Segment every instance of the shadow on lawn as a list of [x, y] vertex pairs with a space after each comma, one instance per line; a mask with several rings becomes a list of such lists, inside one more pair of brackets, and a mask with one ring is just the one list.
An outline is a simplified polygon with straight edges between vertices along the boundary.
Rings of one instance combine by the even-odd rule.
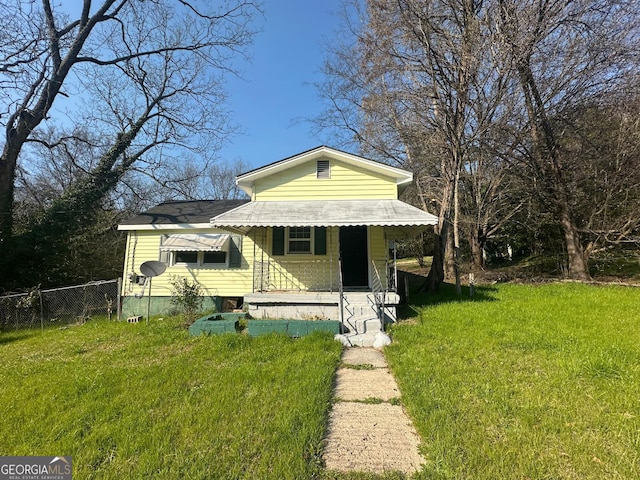
[[415, 293], [419, 287], [423, 285], [427, 277], [403, 271], [399, 271], [398, 276], [400, 281], [400, 285], [405, 285], [405, 281], [408, 283], [410, 292], [408, 300], [403, 297], [403, 301], [398, 313], [400, 319], [407, 318], [415, 316], [417, 308], [445, 303], [460, 302], [479, 302], [496, 301], [494, 294], [497, 290], [495, 287], [488, 285], [476, 285], [474, 291], [474, 295], [470, 296], [470, 288], [467, 284], [462, 286], [462, 296], [457, 296], [455, 289], [455, 284], [443, 283], [437, 293]]
[[9, 333], [0, 331], [0, 345], [8, 344], [9, 343], [26, 339], [32, 337], [34, 334], [30, 332], [11, 332]]

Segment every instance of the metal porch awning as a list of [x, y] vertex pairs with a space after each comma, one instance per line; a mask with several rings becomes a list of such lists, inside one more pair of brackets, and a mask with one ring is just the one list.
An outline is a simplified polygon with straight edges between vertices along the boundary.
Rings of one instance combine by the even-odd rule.
[[296, 201], [253, 201], [210, 219], [212, 227], [219, 228], [229, 231], [245, 234], [255, 227], [271, 227], [280, 226], [284, 227], [305, 226], [328, 227], [353, 226], [384, 226], [388, 236], [392, 238], [403, 238], [415, 236], [429, 226], [438, 224], [438, 217], [398, 200], [318, 200]]
[[165, 251], [228, 251], [229, 247], [229, 241], [230, 235], [226, 234], [172, 234], [164, 237], [161, 242], [160, 250]]

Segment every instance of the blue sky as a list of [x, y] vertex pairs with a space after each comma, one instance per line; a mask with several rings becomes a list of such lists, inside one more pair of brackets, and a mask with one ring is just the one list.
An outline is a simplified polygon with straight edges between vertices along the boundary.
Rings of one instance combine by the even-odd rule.
[[[218, 154], [221, 160], [232, 162], [241, 158], [249, 168], [255, 168], [330, 142], [325, 138], [314, 137], [311, 132], [313, 126], [303, 119], [317, 116], [323, 108], [314, 84], [322, 79], [321, 69], [325, 53], [323, 44], [329, 42], [340, 23], [340, 11], [342, 0], [262, 0], [263, 16], [256, 16], [256, 27], [258, 31], [248, 51], [253, 61], [239, 63], [237, 68], [241, 73], [242, 79], [228, 74], [226, 88], [228, 95], [227, 106], [232, 115], [231, 122], [238, 125], [242, 133], [231, 138]], [[79, 4], [76, 0], [62, 0], [61, 5], [73, 15], [78, 14]]]
[[245, 133], [233, 138], [231, 144], [224, 147], [220, 154], [221, 159], [231, 161], [242, 159], [252, 168], [276, 161], [328, 142], [311, 134], [312, 126], [302, 118], [312, 117], [321, 112], [322, 103], [313, 84], [322, 78], [321, 70], [324, 52], [323, 43], [330, 40], [339, 23], [340, 0], [265, 0], [263, 6], [264, 18], [260, 20], [261, 30], [256, 36], [251, 50], [253, 62], [242, 67], [244, 80], [229, 78], [228, 87], [228, 104], [233, 113], [233, 119]]

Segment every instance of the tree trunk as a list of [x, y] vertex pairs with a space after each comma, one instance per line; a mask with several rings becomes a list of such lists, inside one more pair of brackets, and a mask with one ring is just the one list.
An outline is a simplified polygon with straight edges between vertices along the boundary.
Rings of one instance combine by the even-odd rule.
[[453, 230], [450, 227], [446, 233], [445, 243], [444, 266], [444, 271], [445, 281], [451, 282], [455, 281], [456, 272], [455, 267], [455, 246]]
[[459, 226], [459, 212], [460, 208], [459, 201], [459, 184], [460, 172], [458, 168], [456, 171], [454, 187], [454, 217], [453, 221], [454, 263], [453, 262], [456, 290], [456, 292], [459, 297], [462, 295], [461, 287], [460, 258], [460, 249]]
[[537, 169], [543, 177], [543, 184], [553, 200], [559, 223], [565, 239], [569, 278], [576, 280], [587, 280], [591, 279], [581, 243], [579, 232], [572, 213], [569, 198], [567, 185], [564, 178], [560, 162], [558, 146], [554, 129], [547, 116], [546, 110], [529, 63], [529, 58], [518, 61], [516, 66], [525, 98], [525, 105], [530, 119], [530, 130], [533, 143], [533, 154], [534, 160], [537, 164]]
[[577, 280], [591, 280], [588, 268], [588, 264], [580, 238], [578, 230], [568, 208], [561, 208], [559, 222], [563, 231], [566, 247], [568, 266], [568, 274], [569, 278]]
[[17, 166], [17, 160], [20, 154], [22, 147], [35, 127], [41, 122], [46, 112], [46, 106], [42, 106], [40, 101], [36, 107], [42, 109], [34, 112], [24, 110], [15, 113], [10, 116], [7, 123], [5, 144], [0, 159], [0, 243], [11, 237], [13, 224], [14, 188], [14, 183]]
[[438, 223], [434, 229], [435, 233], [435, 246], [432, 264], [424, 284], [419, 288], [419, 292], [426, 291], [430, 293], [438, 292], [440, 285], [445, 281], [445, 266], [447, 263], [447, 255], [452, 254], [452, 249], [448, 244], [452, 243], [451, 220], [451, 211], [453, 203], [454, 186], [453, 182], [449, 181], [444, 185], [440, 207]]
[[11, 237], [13, 221], [14, 182], [17, 162], [17, 151], [13, 151], [8, 144], [5, 144], [2, 156], [0, 159], [0, 244], [4, 244]]
[[485, 243], [479, 230], [470, 232], [472, 233], [469, 236], [469, 241], [471, 252], [473, 268], [475, 271], [484, 269], [484, 257], [483, 252]]
[[443, 236], [446, 236], [446, 232], [439, 233], [441, 234], [435, 233], [435, 245], [432, 263], [426, 280], [423, 285], [419, 288], [418, 292], [436, 293], [439, 289], [440, 285], [443, 283], [445, 278], [444, 271], [445, 241]]

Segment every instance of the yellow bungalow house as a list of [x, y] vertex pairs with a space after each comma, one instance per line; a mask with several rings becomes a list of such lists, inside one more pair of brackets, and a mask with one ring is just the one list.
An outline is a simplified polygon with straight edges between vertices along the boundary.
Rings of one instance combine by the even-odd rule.
[[322, 146], [237, 176], [236, 183], [249, 195], [249, 200], [235, 200], [165, 203], [120, 225], [120, 229], [129, 231], [124, 269], [123, 296], [123, 315], [143, 315], [148, 283], [141, 275], [140, 266], [144, 261], [159, 260], [166, 264], [166, 272], [152, 280], [153, 314], [167, 308], [172, 275], [186, 277], [199, 283], [207, 297], [218, 309], [243, 308], [254, 318], [339, 319], [344, 327], [346, 343], [365, 344], [371, 340], [371, 333], [380, 332], [383, 322], [395, 320], [395, 307], [400, 302], [396, 291], [395, 240], [413, 237], [438, 221], [437, 217], [400, 201], [399, 194], [414, 180], [410, 172], [334, 149]]

